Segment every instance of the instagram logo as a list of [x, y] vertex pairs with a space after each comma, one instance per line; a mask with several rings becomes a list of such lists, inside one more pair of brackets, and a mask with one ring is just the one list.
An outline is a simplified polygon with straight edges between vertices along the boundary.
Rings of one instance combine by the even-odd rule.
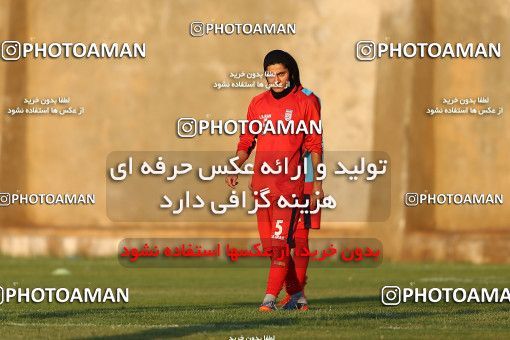
[[14, 61], [20, 59], [21, 55], [21, 44], [17, 41], [4, 41], [1, 46], [1, 56], [3, 60], [10, 61]]
[[375, 59], [376, 53], [376, 46], [374, 42], [366, 40], [363, 40], [356, 43], [356, 58], [361, 61], [370, 61], [374, 59]]
[[195, 37], [199, 37], [204, 35], [205, 31], [205, 26], [202, 22], [196, 21], [195, 21], [190, 24], [190, 35]]
[[0, 193], [0, 207], [7, 206], [11, 205], [10, 204], [10, 194], [8, 193]]
[[413, 207], [418, 205], [418, 193], [406, 193], [405, 196], [404, 201], [405, 205], [409, 207]]
[[390, 306], [395, 306], [400, 304], [401, 300], [401, 291], [400, 287], [396, 286], [384, 286], [381, 291], [381, 301], [383, 305]]
[[177, 123], [177, 133], [179, 137], [184, 138], [191, 138], [196, 136], [197, 134], [197, 123], [195, 119], [191, 118], [180, 118]]

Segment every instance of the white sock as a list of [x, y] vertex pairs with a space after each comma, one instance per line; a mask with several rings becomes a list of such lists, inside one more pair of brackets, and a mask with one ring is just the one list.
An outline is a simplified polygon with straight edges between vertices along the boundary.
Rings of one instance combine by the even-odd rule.
[[307, 301], [304, 295], [300, 297], [297, 301], [298, 303], [307, 304]]
[[270, 294], [266, 294], [263, 300], [263, 304], [273, 301], [277, 300], [276, 299], [276, 297], [274, 295]]

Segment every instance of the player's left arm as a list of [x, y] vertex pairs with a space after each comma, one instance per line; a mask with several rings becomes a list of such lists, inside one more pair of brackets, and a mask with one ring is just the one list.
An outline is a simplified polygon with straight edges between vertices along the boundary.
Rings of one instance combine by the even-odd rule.
[[317, 200], [324, 198], [324, 194], [322, 186], [322, 180], [317, 180], [317, 170], [316, 172], [317, 167], [322, 161], [322, 154], [317, 153], [315, 152], [311, 152], [312, 165], [314, 170], [314, 177], [313, 188], [312, 192], [310, 196], [311, 201], [310, 203], [310, 207], [313, 211], [316, 208]]
[[[313, 186], [313, 190], [310, 196], [311, 201], [310, 208], [315, 209], [318, 200], [323, 198], [324, 194], [322, 186], [322, 180], [317, 180], [317, 167], [322, 162], [323, 148], [323, 140], [322, 131], [318, 132], [316, 131], [308, 131], [309, 133], [305, 135], [304, 142], [304, 149], [310, 153], [311, 157], [314, 176]], [[320, 113], [321, 109], [320, 103], [317, 97], [313, 95], [309, 97], [308, 105], [306, 106], [305, 117], [308, 123], [309, 128], [310, 126], [310, 121], [314, 121], [318, 126], [321, 119]]]

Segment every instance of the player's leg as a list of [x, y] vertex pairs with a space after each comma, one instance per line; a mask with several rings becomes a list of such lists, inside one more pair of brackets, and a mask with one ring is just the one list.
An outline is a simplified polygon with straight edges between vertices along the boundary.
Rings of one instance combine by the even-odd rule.
[[291, 295], [301, 295], [301, 287], [297, 278], [294, 270], [289, 272], [290, 256], [289, 240], [293, 238], [295, 222], [297, 214], [292, 209], [288, 208], [283, 209], [279, 208], [276, 203], [272, 207], [272, 228], [271, 233], [272, 251], [271, 264], [267, 283], [266, 298], [274, 300], [281, 290], [288, 274], [289, 287], [288, 288]]
[[[304, 241], [306, 241], [305, 246], [307, 246], [308, 238], [308, 229], [305, 230], [304, 225], [303, 219], [299, 217], [295, 226], [294, 237], [293, 236], [294, 246], [294, 251], [289, 261], [289, 269], [286, 276], [285, 281], [285, 287], [286, 295], [276, 304], [280, 307], [282, 307], [288, 303], [290, 299], [289, 291], [292, 291], [292, 286], [296, 285], [296, 280], [302, 288], [304, 294], [304, 285], [306, 278], [301, 276], [306, 275], [306, 269], [308, 262], [304, 263], [301, 257], [297, 262], [299, 269], [296, 266], [296, 262], [295, 262], [297, 251], [295, 250], [299, 247], [303, 247]], [[302, 266], [305, 266], [304, 272], [303, 274]], [[308, 260], [308, 257], [305, 258]]]
[[297, 304], [297, 309], [308, 310], [308, 304], [306, 299], [304, 290], [307, 279], [307, 269], [309, 261], [309, 256], [303, 256], [300, 250], [305, 248], [308, 249], [308, 239], [309, 229], [303, 227], [303, 223], [299, 223], [296, 227], [295, 235], [294, 239], [295, 247], [289, 263], [289, 275], [293, 269], [295, 274], [286, 276], [285, 285], [286, 294], [277, 305], [281, 307], [288, 305], [291, 300], [292, 291], [291, 286], [295, 285], [294, 280], [296, 280], [301, 287], [303, 296], [298, 300], [295, 301], [291, 304]]
[[303, 297], [297, 301], [298, 309], [303, 310], [308, 310], [308, 303], [306, 298], [304, 289], [306, 284], [307, 278], [307, 269], [309, 262], [309, 256], [299, 255], [303, 253], [298, 250], [309, 248], [308, 238], [309, 234], [309, 228], [296, 229], [295, 242], [295, 251], [293, 255], [293, 260], [297, 279], [302, 288], [303, 292]]
[[[264, 252], [272, 249], [271, 233], [272, 229], [271, 224], [271, 218], [272, 212], [270, 208], [261, 208], [257, 210], [257, 221], [259, 234], [262, 245]], [[259, 308], [259, 311], [268, 312], [272, 311], [276, 309], [275, 301], [266, 295], [262, 303]]]
[[306, 284], [306, 277], [307, 269], [309, 262], [309, 256], [300, 255], [301, 252], [298, 250], [304, 249], [308, 249], [309, 245], [308, 240], [309, 233], [309, 229], [305, 228], [296, 230], [295, 241], [296, 247], [293, 256], [293, 260], [295, 267], [296, 275], [299, 282], [303, 289], [303, 291]]

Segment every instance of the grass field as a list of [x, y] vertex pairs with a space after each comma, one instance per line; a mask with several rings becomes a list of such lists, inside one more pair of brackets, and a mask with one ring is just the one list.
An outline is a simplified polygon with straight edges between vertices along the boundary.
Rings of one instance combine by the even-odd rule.
[[[259, 313], [257, 309], [264, 292], [266, 270], [259, 268], [142, 269], [124, 268], [114, 259], [89, 260], [85, 259], [22, 259], [0, 258], [0, 284], [4, 287], [130, 287], [129, 304], [67, 304], [49, 303], [29, 304], [5, 303], [0, 306], [0, 338], [117, 338], [127, 339], [150, 338], [210, 338], [219, 339], [273, 336], [277, 339], [360, 338], [392, 339], [397, 338], [510, 338], [510, 304], [443, 303], [433, 304], [405, 304], [393, 307], [383, 306], [380, 301], [380, 288], [386, 285], [399, 285], [403, 287], [500, 287], [510, 287], [510, 266], [480, 266], [460, 264], [386, 264], [374, 269], [314, 269], [309, 272], [310, 277], [307, 294], [311, 304], [311, 311], [301, 312], [279, 310], [270, 314]], [[71, 275], [57, 276], [51, 274], [56, 268], [67, 268]]]

